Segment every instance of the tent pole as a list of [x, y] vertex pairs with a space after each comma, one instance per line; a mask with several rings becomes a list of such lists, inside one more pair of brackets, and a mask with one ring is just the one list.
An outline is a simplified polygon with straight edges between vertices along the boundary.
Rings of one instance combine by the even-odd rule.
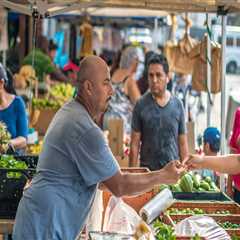
[[154, 19], [154, 32], [153, 37], [154, 35], [153, 44], [153, 50], [156, 51], [157, 51], [158, 41], [157, 35], [158, 33], [158, 19], [156, 16]]
[[[221, 155], [226, 154], [226, 141], [225, 137], [226, 127], [226, 84], [225, 78], [226, 72], [226, 63], [225, 59], [226, 55], [226, 32], [227, 20], [227, 16], [228, 15], [224, 14], [222, 16], [222, 43], [221, 41], [222, 47], [222, 57], [221, 62], [222, 60], [221, 77]], [[225, 186], [224, 175], [221, 175], [220, 178], [220, 188], [223, 192], [225, 190]]]
[[[208, 33], [207, 38], [207, 59], [210, 61], [207, 61], [207, 86], [209, 90], [210, 93], [211, 91], [211, 58], [211, 39]], [[207, 127], [211, 126], [211, 106], [210, 99], [211, 98], [207, 97]], [[211, 28], [211, 18], [209, 13], [206, 14], [207, 25], [209, 28], [210, 30]]]

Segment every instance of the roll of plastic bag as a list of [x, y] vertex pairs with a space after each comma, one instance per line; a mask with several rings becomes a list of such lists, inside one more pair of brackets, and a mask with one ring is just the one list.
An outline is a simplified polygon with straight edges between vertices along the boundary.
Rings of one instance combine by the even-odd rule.
[[145, 205], [142, 208], [139, 213], [143, 220], [147, 222], [149, 224], [163, 212], [169, 207], [173, 204], [174, 201], [172, 193], [169, 189], [166, 188], [159, 193], [151, 200]]
[[178, 223], [175, 227], [175, 232], [177, 236], [194, 236], [197, 234], [202, 237], [205, 237], [205, 239], [210, 240], [230, 240], [231, 238], [226, 231], [217, 224], [213, 218], [206, 216], [192, 216], [185, 219]]

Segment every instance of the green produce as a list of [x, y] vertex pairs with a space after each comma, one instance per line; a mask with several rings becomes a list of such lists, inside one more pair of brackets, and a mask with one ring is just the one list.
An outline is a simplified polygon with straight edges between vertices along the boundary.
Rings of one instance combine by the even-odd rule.
[[169, 185], [165, 184], [161, 184], [159, 187], [159, 192], [165, 189], [165, 188], [169, 188]]
[[154, 229], [156, 234], [155, 236], [157, 240], [176, 240], [176, 235], [175, 235], [173, 227], [165, 224], [159, 221], [161, 220], [157, 219], [154, 223]]
[[[50, 74], [54, 72], [56, 69], [51, 60], [49, 56], [44, 53], [39, 49], [36, 49], [34, 55], [34, 68], [36, 72], [37, 77], [41, 83], [42, 82], [44, 81], [44, 77], [46, 74]], [[33, 51], [31, 51], [23, 60], [23, 65], [32, 65]]]
[[171, 185], [170, 188], [173, 192], [182, 192], [182, 190], [180, 186], [178, 185], [180, 184], [173, 184], [175, 185]]
[[202, 180], [200, 183], [200, 188], [201, 188], [207, 191], [211, 191], [209, 190], [211, 189], [209, 185], [206, 181]]
[[210, 177], [207, 177], [203, 179], [200, 178], [202, 177], [198, 174], [194, 174], [186, 173], [188, 174], [184, 174], [179, 181], [178, 184], [170, 185], [170, 189], [174, 192], [204, 192], [209, 191], [218, 192], [219, 190], [219, 189], [214, 182], [212, 182]]
[[167, 213], [165, 214], [172, 215], [178, 215], [187, 214], [192, 215], [205, 214], [206, 212], [202, 209], [196, 208], [192, 209], [188, 208], [184, 209], [171, 208], [165, 212]]
[[240, 224], [234, 223], [232, 223], [228, 221], [222, 223], [218, 222], [218, 223], [222, 228], [227, 229], [236, 229], [240, 228]]
[[231, 214], [229, 210], [222, 210], [220, 211], [216, 211], [216, 214], [223, 214], [224, 215]]
[[231, 238], [233, 240], [240, 240], [240, 236], [233, 235]]
[[182, 178], [181, 176], [179, 187], [180, 185], [180, 187], [183, 191], [184, 192], [192, 192], [193, 188], [193, 182], [192, 177], [191, 175], [187, 173], [188, 174], [185, 174]]
[[193, 174], [192, 177], [194, 188], [198, 189], [200, 186], [200, 184], [201, 176], [197, 174]]
[[40, 109], [56, 109], [60, 108], [61, 105], [56, 101], [55, 100], [43, 99], [34, 98], [32, 101], [32, 104], [33, 108]]
[[8, 132], [7, 127], [4, 122], [1, 122], [0, 120], [0, 140], [1, 152], [4, 153], [7, 151], [9, 142], [10, 142], [11, 138], [11, 134]]
[[205, 180], [209, 185], [212, 181], [210, 176], [206, 176], [208, 177], [205, 177], [204, 181]]
[[[25, 162], [23, 161], [17, 161], [13, 156], [9, 155], [1, 155], [0, 160], [0, 168], [9, 169], [27, 169], [27, 166]], [[10, 178], [19, 178], [23, 175], [21, 173], [17, 172], [7, 172], [7, 177]]]

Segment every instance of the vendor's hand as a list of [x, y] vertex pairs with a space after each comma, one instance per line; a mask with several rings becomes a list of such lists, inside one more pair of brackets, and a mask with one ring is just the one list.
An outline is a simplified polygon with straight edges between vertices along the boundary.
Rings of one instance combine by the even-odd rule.
[[165, 167], [161, 170], [164, 170], [166, 173], [167, 178], [165, 183], [168, 184], [176, 183], [182, 175], [186, 170], [186, 166], [179, 161], [178, 160], [174, 160], [165, 165]]
[[204, 161], [202, 156], [200, 155], [193, 154], [195, 155], [190, 155], [189, 158], [185, 159], [183, 163], [184, 164], [186, 165], [189, 170], [200, 169], [202, 168], [203, 161]]

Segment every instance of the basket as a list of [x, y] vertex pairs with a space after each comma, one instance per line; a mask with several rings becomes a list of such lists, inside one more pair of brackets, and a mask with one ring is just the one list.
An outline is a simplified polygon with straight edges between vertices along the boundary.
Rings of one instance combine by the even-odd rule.
[[[32, 178], [32, 177], [35, 172], [36, 166], [37, 166], [38, 156], [31, 156], [28, 155], [24, 156], [14, 156], [15, 160], [23, 161], [27, 164], [28, 168], [23, 170], [15, 169], [8, 170], [6, 169], [0, 169], [0, 218], [5, 219], [14, 219], [16, 214], [16, 212], [20, 199], [21, 199], [23, 190], [28, 178], [29, 179]], [[22, 176], [21, 177], [17, 179], [11, 178], [7, 178], [6, 173], [8, 172], [21, 172]]]

